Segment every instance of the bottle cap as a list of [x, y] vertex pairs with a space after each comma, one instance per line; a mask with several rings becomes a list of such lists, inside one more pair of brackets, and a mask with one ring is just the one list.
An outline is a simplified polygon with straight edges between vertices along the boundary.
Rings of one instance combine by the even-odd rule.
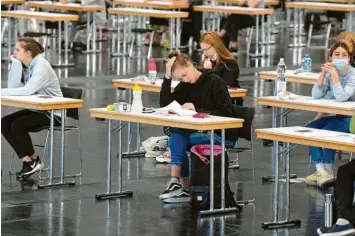
[[142, 89], [136, 82], [133, 88], [133, 92], [141, 92], [142, 90]]
[[309, 57], [309, 54], [305, 54], [305, 57]]
[[280, 62], [284, 62], [284, 58], [280, 58]]

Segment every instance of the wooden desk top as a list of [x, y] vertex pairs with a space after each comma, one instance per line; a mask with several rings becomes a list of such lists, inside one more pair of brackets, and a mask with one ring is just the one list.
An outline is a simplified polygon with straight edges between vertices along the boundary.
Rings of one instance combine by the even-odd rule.
[[81, 12], [93, 12], [102, 11], [104, 10], [104, 6], [96, 5], [84, 5], [77, 3], [72, 3], [62, 4], [57, 2], [43, 1], [29, 1], [28, 0], [27, 5], [32, 8], [50, 9], [59, 10], [63, 10]]
[[[288, 70], [286, 73], [287, 82], [301, 83], [306, 84], [315, 84], [320, 74], [318, 73], [310, 73], [304, 72], [296, 74], [294, 74], [294, 71]], [[275, 71], [261, 71], [263, 72], [259, 72], [259, 75], [260, 79], [273, 80], [275, 80], [277, 77], [277, 72]]]
[[21, 108], [39, 110], [55, 110], [60, 109], [81, 108], [84, 101], [80, 99], [75, 99], [59, 97], [41, 98], [42, 95], [33, 95], [31, 96], [1, 96], [1, 105], [4, 106], [16, 107]]
[[[143, 91], [147, 91], [159, 93], [161, 88], [161, 82], [157, 82], [156, 84], [152, 84], [147, 82], [136, 82], [139, 84]], [[132, 89], [135, 83], [130, 79], [114, 79], [113, 81], [112, 79], [113, 85], [114, 87], [119, 88], [123, 88]], [[229, 89], [230, 96], [233, 98], [241, 97], [245, 97], [247, 94], [247, 89]], [[172, 92], [178, 83], [178, 81], [172, 81]]]
[[331, 114], [335, 114], [352, 116], [355, 112], [355, 101], [342, 102], [338, 102], [334, 100], [322, 99], [313, 99], [312, 97], [304, 96], [299, 96], [297, 95], [296, 99], [292, 100], [283, 100], [275, 96], [261, 97], [257, 97], [258, 104], [284, 108], [307, 111], [318, 112], [322, 112]]
[[139, 7], [151, 8], [162, 9], [167, 9], [165, 10], [174, 9], [185, 9], [189, 8], [189, 4], [188, 1], [180, 1], [168, 2], [156, 1], [136, 0], [115, 0], [115, 4], [128, 6]]
[[355, 0], [308, 0], [306, 1], [313, 2], [321, 2], [336, 3], [355, 3]]
[[[226, 3], [239, 5], [245, 2], [244, 0], [216, 0], [217, 3]], [[279, 4], [279, 0], [268, 0], [264, 1], [264, 3], [266, 6], [278, 6]]]
[[144, 9], [130, 8], [109, 8], [108, 10], [109, 14], [128, 15], [143, 16], [161, 18], [187, 18], [188, 16], [188, 12], [169, 11], [161, 10]]
[[162, 126], [167, 126], [171, 127], [188, 129], [199, 130], [215, 130], [235, 128], [242, 128], [244, 120], [242, 119], [231, 118], [214, 116], [210, 116], [204, 119], [198, 118], [194, 118], [191, 116], [180, 116], [176, 115], [162, 114], [158, 111], [149, 114], [141, 113], [138, 114], [129, 112], [123, 112], [107, 111], [106, 108], [94, 108], [89, 110], [91, 118], [92, 117], [133, 122], [137, 123], [153, 125]]
[[62, 14], [56, 13], [38, 12], [28, 11], [24, 11], [20, 10], [22, 11], [1, 11], [1, 17], [18, 18], [23, 18], [30, 19], [34, 18], [40, 20], [45, 20], [58, 22], [61, 21], [78, 21], [78, 16], [76, 15]]
[[234, 6], [214, 6], [214, 7], [207, 5], [198, 5], [200, 6], [195, 6], [193, 7], [194, 11], [204, 12], [219, 13], [229, 13], [234, 14], [253, 15], [270, 15], [274, 13], [274, 9], [265, 9], [253, 8]]
[[[284, 142], [289, 143], [299, 144], [309, 146], [314, 146], [323, 148], [327, 148], [332, 147], [333, 149], [352, 152], [355, 152], [355, 135], [346, 133], [330, 131], [318, 129], [314, 129], [302, 127], [285, 127], [281, 128], [256, 129], [257, 138]], [[307, 130], [311, 132], [298, 132], [301, 130]]]
[[298, 8], [302, 9], [319, 10], [327, 10], [336, 11], [347, 12], [351, 12], [355, 11], [355, 4], [343, 4], [329, 3], [309, 2], [286, 2], [285, 5], [288, 8]]
[[21, 5], [25, 3], [25, 0], [1, 0], [1, 5]]

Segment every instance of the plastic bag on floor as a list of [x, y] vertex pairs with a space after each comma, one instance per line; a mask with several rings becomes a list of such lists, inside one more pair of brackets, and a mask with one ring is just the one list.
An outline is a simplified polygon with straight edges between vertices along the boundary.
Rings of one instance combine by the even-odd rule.
[[154, 158], [165, 153], [168, 149], [168, 136], [162, 136], [158, 137], [151, 137], [149, 138], [143, 142], [142, 141], [142, 146], [146, 153], [145, 156], [148, 157], [154, 157]]

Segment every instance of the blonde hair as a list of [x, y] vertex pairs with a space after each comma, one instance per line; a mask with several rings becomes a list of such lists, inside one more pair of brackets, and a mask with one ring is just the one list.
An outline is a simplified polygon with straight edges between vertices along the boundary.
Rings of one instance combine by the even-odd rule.
[[173, 73], [177, 67], [186, 67], [190, 64], [188, 63], [192, 63], [191, 59], [186, 54], [178, 52], [179, 51], [171, 51], [169, 54], [169, 58], [175, 57], [176, 59], [171, 68], [171, 73]]

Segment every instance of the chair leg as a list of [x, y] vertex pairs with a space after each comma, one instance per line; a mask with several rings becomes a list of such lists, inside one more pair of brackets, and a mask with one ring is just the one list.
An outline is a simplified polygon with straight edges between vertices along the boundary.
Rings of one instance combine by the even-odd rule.
[[252, 27], [251, 26], [250, 31], [247, 44], [247, 54], [250, 54], [251, 43], [253, 35], [254, 28]]
[[11, 172], [12, 170], [13, 161], [15, 157], [15, 151], [13, 151], [11, 161], [9, 168], [9, 175], [14, 175], [16, 174]]
[[325, 42], [325, 50], [329, 49], [328, 48], [330, 35], [331, 29], [331, 23], [327, 24], [327, 32]]
[[154, 31], [152, 31], [150, 39], [149, 47], [148, 52], [147, 59], [150, 59], [151, 56], [152, 46], [154, 35]]
[[132, 57], [134, 44], [136, 36], [136, 33], [133, 33], [131, 41], [130, 49], [129, 53], [129, 57]]
[[309, 29], [308, 35], [307, 48], [309, 48], [311, 43], [312, 33], [313, 29], [314, 15], [312, 15], [311, 18], [311, 23]]
[[[47, 132], [44, 148], [42, 162], [42, 167], [44, 166], [44, 160], [46, 156], [45, 157], [47, 147], [49, 132], [48, 130]], [[42, 175], [42, 171], [44, 171], [48, 172], [49, 168], [49, 167], [46, 168], [40, 168], [39, 178], [40, 180], [44, 180], [48, 179], [49, 176], [47, 174], [47, 177], [43, 177]]]
[[352, 151], [350, 154], [349, 162], [352, 161], [353, 153]]

